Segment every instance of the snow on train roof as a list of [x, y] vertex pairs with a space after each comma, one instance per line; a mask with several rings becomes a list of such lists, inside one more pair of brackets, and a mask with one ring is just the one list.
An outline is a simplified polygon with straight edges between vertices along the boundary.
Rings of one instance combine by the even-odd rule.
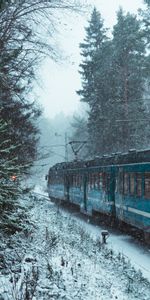
[[128, 164], [137, 163], [150, 162], [150, 149], [140, 150], [136, 151], [135, 149], [130, 149], [128, 152], [124, 153], [119, 152], [115, 153], [113, 153], [110, 155], [97, 156], [94, 158], [90, 160], [82, 160], [66, 162], [58, 163], [54, 165], [54, 166], [50, 168], [50, 171], [57, 170], [78, 168], [89, 167], [103, 165], [109, 165]]

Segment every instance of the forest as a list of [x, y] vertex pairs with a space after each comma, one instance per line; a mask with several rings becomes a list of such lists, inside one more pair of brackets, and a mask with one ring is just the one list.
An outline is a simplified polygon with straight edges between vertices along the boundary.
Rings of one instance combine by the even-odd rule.
[[48, 57], [57, 63], [61, 58], [57, 47], [56, 34], [58, 28], [61, 24], [58, 19], [58, 14], [63, 19], [66, 12], [84, 13], [86, 0], [0, 0], [0, 144], [0, 300], [14, 300], [85, 299], [89, 300], [130, 299], [148, 300], [150, 287], [149, 258], [149, 249], [135, 244], [131, 238], [111, 231], [108, 248], [101, 240], [101, 228], [91, 223], [89, 216], [82, 219], [78, 212], [73, 209], [68, 211], [50, 200], [45, 181], [40, 172], [47, 172], [49, 167], [53, 164], [74, 159], [73, 153], [68, 151], [69, 142], [78, 141], [77, 146], [85, 142], [79, 153], [79, 158], [88, 160], [97, 156], [110, 155], [114, 152], [126, 152], [130, 149], [144, 149], [150, 147], [150, 43], [150, 0], [144, 0], [144, 9], [139, 8], [138, 15], [124, 12], [122, 8], [118, 9], [116, 22], [111, 33], [105, 26], [100, 12], [95, 8], [90, 10], [91, 14], [85, 29], [85, 38], [80, 43], [81, 62], [79, 68], [81, 83], [81, 89], [77, 91], [80, 101], [85, 104], [85, 110], [83, 114], [68, 117], [58, 114], [54, 120], [47, 120], [42, 113], [42, 108], [33, 92], [34, 86], [41, 63]]
[[118, 152], [126, 152], [132, 149], [142, 149], [149, 148], [150, 118], [150, 100], [149, 96], [150, 90], [150, 12], [150, 0], [145, 1], [146, 6], [145, 10], [139, 9], [138, 16], [128, 13], [124, 13], [121, 7], [117, 13], [117, 21], [113, 28], [111, 35], [107, 28], [104, 27], [104, 22], [99, 11], [95, 7], [92, 13], [91, 17], [85, 30], [85, 38], [80, 44], [80, 51], [82, 59], [80, 66], [80, 72], [82, 84], [82, 88], [77, 92], [81, 102], [87, 103], [87, 117], [79, 118], [75, 121], [74, 127], [76, 127], [75, 133], [75, 137], [80, 136], [81, 140], [87, 139], [87, 149], [83, 151], [82, 156], [90, 158], [94, 156], [108, 155]]
[[[132, 148], [141, 149], [149, 147], [150, 123], [150, 106], [149, 102], [150, 80], [150, 0], [145, 0], [145, 9], [139, 9], [138, 17], [129, 13], [125, 14], [121, 8], [117, 13], [117, 20], [110, 37], [100, 13], [94, 8], [85, 31], [85, 38], [80, 44], [80, 49], [82, 60], [80, 66], [80, 72], [82, 84], [82, 88], [77, 92], [81, 101], [87, 104], [86, 118], [77, 117], [72, 121], [73, 133], [71, 140], [86, 140], [87, 144], [83, 148], [81, 154], [83, 158], [90, 158], [94, 156], [127, 151]], [[22, 193], [21, 182], [39, 156], [39, 147], [40, 132], [38, 121], [41, 114], [41, 108], [32, 94], [33, 83], [36, 77], [36, 72], [43, 58], [49, 56], [54, 60], [58, 60], [58, 53], [54, 43], [56, 17], [51, 11], [61, 10], [80, 11], [81, 6], [75, 2], [65, 1], [58, 1], [36, 0], [33, 5], [31, 0], [11, 1], [0, 0], [0, 50], [1, 54], [0, 59], [0, 201], [1, 227], [6, 222], [11, 232], [18, 226], [9, 222], [11, 213], [16, 206], [17, 197]], [[48, 23], [47, 30], [48, 39], [40, 34]]]

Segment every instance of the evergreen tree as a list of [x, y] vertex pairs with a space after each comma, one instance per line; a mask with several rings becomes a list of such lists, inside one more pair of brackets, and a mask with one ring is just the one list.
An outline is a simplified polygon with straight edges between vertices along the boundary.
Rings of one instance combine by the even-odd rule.
[[19, 204], [17, 200], [18, 196], [20, 196], [22, 192], [20, 185], [20, 180], [23, 173], [27, 168], [28, 166], [19, 164], [18, 155], [14, 155], [14, 152], [17, 153], [17, 149], [19, 145], [12, 142], [11, 137], [8, 130], [9, 128], [8, 124], [5, 123], [3, 119], [0, 119], [0, 229], [2, 229], [8, 233], [13, 233], [17, 230], [22, 230], [23, 228], [21, 224], [23, 220], [19, 218], [19, 213], [15, 214], [19, 208]]
[[82, 90], [77, 93], [81, 96], [81, 101], [88, 103], [89, 107], [88, 120], [87, 124], [88, 128], [90, 149], [91, 154], [97, 155], [106, 154], [118, 151], [127, 151], [131, 148], [143, 148], [149, 145], [149, 127], [147, 121], [148, 115], [143, 97], [148, 75], [148, 55], [146, 55], [147, 37], [147, 33], [141, 27], [141, 21], [137, 20], [136, 16], [129, 13], [125, 16], [121, 8], [117, 15], [117, 23], [114, 27], [112, 40], [107, 39], [101, 18], [99, 13], [94, 8], [89, 25], [86, 29], [87, 36], [83, 43], [79, 45], [82, 50], [83, 61], [81, 65], [82, 86]]
[[100, 15], [98, 11], [94, 8], [89, 22], [89, 26], [85, 28], [86, 32], [86, 38], [85, 38], [83, 43], [80, 44], [81, 54], [83, 56], [83, 60], [80, 66], [81, 69], [79, 73], [81, 74], [82, 78], [82, 90], [78, 91], [78, 93], [81, 97], [81, 101], [85, 102], [92, 106], [95, 100], [96, 80], [95, 75], [97, 67], [96, 54], [102, 45], [106, 37], [105, 35], [105, 31], [103, 28], [103, 22]]
[[148, 117], [145, 110], [143, 98], [145, 78], [145, 68], [144, 68], [146, 60], [145, 53], [145, 42], [142, 37], [140, 26], [140, 21], [138, 21], [136, 17], [128, 13], [125, 16], [121, 8], [117, 15], [117, 23], [114, 27], [113, 34], [113, 70], [115, 79], [115, 83], [113, 91], [113, 96], [111, 104], [116, 128], [116, 138], [115, 142], [119, 150], [123, 151], [133, 147], [136, 148], [147, 146], [147, 134], [145, 118]]
[[[88, 103], [89, 107], [89, 115], [88, 124], [89, 140], [90, 150], [91, 154], [102, 151], [103, 145], [97, 142], [99, 141], [98, 135], [104, 136], [104, 132], [102, 126], [103, 119], [105, 107], [105, 78], [104, 64], [108, 63], [105, 58], [104, 53], [106, 51], [108, 51], [108, 40], [106, 36], [106, 30], [103, 25], [103, 21], [99, 12], [94, 7], [88, 27], [86, 27], [86, 37], [83, 43], [80, 44], [81, 54], [83, 56], [83, 60], [80, 66], [80, 73], [82, 77], [82, 89], [77, 93], [81, 96], [81, 101]], [[98, 134], [98, 126], [99, 122], [100, 124], [99, 128], [102, 128]]]

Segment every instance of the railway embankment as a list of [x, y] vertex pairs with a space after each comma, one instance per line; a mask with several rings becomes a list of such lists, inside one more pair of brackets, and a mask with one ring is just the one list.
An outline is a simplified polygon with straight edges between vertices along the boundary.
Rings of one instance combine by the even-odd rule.
[[131, 300], [135, 299], [142, 300], [149, 300], [150, 282], [143, 276], [141, 271], [137, 271], [127, 257], [124, 256], [122, 251], [117, 252], [110, 246], [111, 236], [108, 244], [102, 244], [99, 235], [93, 237], [92, 231], [87, 229], [88, 224], [84, 227], [82, 221], [68, 213], [62, 210], [43, 196], [33, 194], [25, 197], [22, 201], [28, 213], [28, 231], [18, 233], [10, 237], [3, 236], [2, 243], [0, 251], [2, 260], [0, 267], [0, 291], [1, 299], [21, 300], [30, 299], [36, 300], [59, 299], [64, 299], [107, 300], [113, 299], [126, 300]]

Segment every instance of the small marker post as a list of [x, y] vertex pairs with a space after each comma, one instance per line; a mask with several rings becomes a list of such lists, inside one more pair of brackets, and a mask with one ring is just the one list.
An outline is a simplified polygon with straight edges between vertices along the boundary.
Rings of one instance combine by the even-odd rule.
[[102, 243], [105, 244], [106, 244], [106, 240], [107, 240], [109, 236], [109, 232], [107, 230], [103, 230], [102, 232], [101, 230], [102, 239]]

